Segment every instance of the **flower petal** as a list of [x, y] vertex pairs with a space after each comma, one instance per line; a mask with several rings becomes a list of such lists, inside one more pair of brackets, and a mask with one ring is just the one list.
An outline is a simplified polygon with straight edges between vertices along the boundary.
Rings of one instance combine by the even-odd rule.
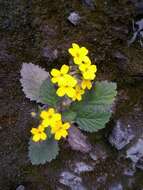
[[31, 132], [33, 135], [37, 134], [38, 130], [37, 128], [33, 128], [32, 127]]
[[92, 88], [92, 83], [89, 79], [89, 81], [87, 81], [87, 85], [86, 85], [89, 90]]
[[82, 63], [82, 59], [79, 57], [74, 57], [74, 63], [78, 65], [80, 65]]
[[88, 54], [88, 50], [84, 47], [81, 47], [80, 52], [81, 56], [83, 57], [87, 55]]
[[71, 48], [69, 49], [68, 50], [68, 51], [73, 57], [76, 56], [76, 50], [72, 48]]
[[97, 70], [97, 69], [96, 65], [91, 65], [90, 68], [92, 71], [92, 72], [96, 72]]
[[75, 49], [80, 49], [79, 45], [76, 43], [72, 43], [72, 47]]
[[50, 125], [50, 120], [48, 119], [44, 119], [41, 124], [42, 125], [46, 128], [47, 127]]
[[42, 124], [38, 126], [39, 131], [44, 131], [45, 128], [44, 125], [42, 125]]
[[75, 96], [75, 89], [71, 87], [68, 87], [66, 91], [66, 94], [71, 98]]
[[61, 97], [65, 95], [66, 91], [64, 86], [62, 86], [58, 88], [56, 92], [57, 94], [57, 95]]
[[40, 116], [43, 120], [44, 119], [48, 117], [48, 115], [47, 111], [41, 111]]
[[63, 74], [67, 74], [69, 70], [69, 66], [67, 65], [63, 65], [61, 68], [61, 73]]
[[89, 57], [88, 56], [84, 56], [83, 59], [82, 63], [83, 61], [84, 63], [85, 64], [91, 65], [91, 61]]
[[90, 80], [83, 80], [81, 84], [82, 89], [84, 89], [88, 88], [90, 90], [92, 86], [92, 84]]
[[54, 77], [51, 79], [52, 83], [57, 83], [59, 78], [60, 77]]
[[67, 122], [63, 124], [63, 129], [69, 129], [70, 127], [70, 123]]
[[82, 100], [82, 98], [81, 94], [78, 94], [77, 96], [77, 100], [80, 101]]
[[61, 130], [61, 136], [65, 138], [68, 134], [69, 133], [65, 130]]
[[60, 71], [56, 69], [52, 69], [51, 74], [52, 76], [56, 77], [60, 75]]
[[61, 132], [59, 131], [57, 132], [56, 132], [55, 136], [55, 140], [60, 140], [61, 138]]
[[84, 79], [89, 80], [94, 80], [95, 76], [94, 72], [87, 71], [89, 72], [84, 72], [83, 75]]
[[52, 115], [56, 112], [55, 111], [53, 108], [49, 108], [48, 110], [48, 114], [51, 115]]
[[61, 120], [61, 118], [62, 118], [60, 113], [56, 113], [55, 115], [54, 113], [54, 120], [57, 121]]
[[43, 132], [40, 137], [42, 140], [46, 140], [47, 138], [47, 134]]
[[86, 70], [87, 66], [85, 64], [81, 64], [79, 67], [79, 70], [83, 72]]
[[38, 133], [36, 136], [35, 134], [32, 138], [32, 139], [34, 142], [38, 142], [40, 139], [40, 135]]

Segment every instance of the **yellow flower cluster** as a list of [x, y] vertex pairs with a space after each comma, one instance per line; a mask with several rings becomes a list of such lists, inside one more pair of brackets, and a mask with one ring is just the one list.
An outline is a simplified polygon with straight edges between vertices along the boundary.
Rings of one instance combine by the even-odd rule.
[[83, 89], [88, 88], [89, 90], [92, 86], [91, 81], [94, 80], [96, 75], [95, 74], [97, 70], [96, 65], [92, 65], [91, 62], [90, 58], [87, 56], [88, 52], [88, 51], [85, 47], [81, 47], [81, 49], [78, 44], [74, 43], [72, 44], [72, 48], [69, 49], [69, 53], [73, 56], [74, 63], [78, 65], [83, 77], [82, 87]]
[[78, 101], [82, 100], [82, 96], [84, 93], [86, 88], [90, 90], [92, 87], [92, 80], [94, 80], [96, 75], [95, 74], [97, 70], [96, 65], [92, 65], [91, 62], [90, 58], [86, 55], [88, 54], [88, 51], [85, 47], [81, 47], [81, 49], [78, 44], [74, 43], [72, 44], [72, 48], [69, 48], [69, 53], [73, 56], [73, 60], [76, 65], [78, 65], [79, 70], [81, 71], [82, 77], [81, 79], [78, 78], [74, 76], [70, 73], [70, 67], [67, 65], [63, 65], [60, 70], [56, 69], [52, 69], [51, 73], [52, 77], [51, 81], [55, 84], [59, 85], [58, 86], [57, 92], [56, 92], [58, 96], [62, 97], [66, 95], [72, 99], [73, 101], [78, 100]]
[[68, 122], [64, 123], [62, 122], [62, 118], [60, 113], [56, 113], [56, 111], [52, 108], [47, 109], [49, 110], [43, 110], [40, 115], [40, 116], [42, 120], [41, 124], [37, 127], [39, 128], [32, 128], [31, 132], [33, 136], [32, 139], [35, 142], [42, 141], [47, 139], [47, 135], [45, 131], [46, 129], [46, 128], [50, 127], [51, 128], [51, 132], [54, 136], [56, 140], [60, 140], [63, 136], [65, 138], [68, 134], [67, 129], [71, 128], [70, 127], [70, 124]]

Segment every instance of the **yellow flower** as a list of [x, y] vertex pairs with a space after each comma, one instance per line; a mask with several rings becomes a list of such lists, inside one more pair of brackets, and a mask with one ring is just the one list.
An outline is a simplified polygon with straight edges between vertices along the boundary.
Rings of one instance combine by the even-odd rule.
[[88, 51], [85, 47], [81, 47], [81, 49], [78, 44], [74, 43], [72, 43], [72, 48], [68, 48], [70, 49], [68, 50], [71, 55], [72, 55], [74, 59], [74, 63], [79, 65], [80, 64], [81, 64], [84, 58], [88, 53]]
[[97, 71], [96, 65], [82, 64], [79, 66], [79, 68], [82, 73], [84, 79], [89, 80], [94, 80], [96, 71]]
[[38, 128], [33, 128], [32, 127], [31, 132], [33, 135], [32, 140], [35, 142], [37, 142], [41, 140], [42, 140], [42, 141], [47, 139], [47, 135], [44, 131], [44, 129], [45, 129], [43, 125], [39, 125]]
[[65, 138], [68, 134], [67, 129], [71, 128], [70, 127], [70, 124], [68, 122], [64, 123], [63, 123], [60, 121], [59, 121], [55, 124], [56, 125], [51, 128], [51, 133], [54, 134], [55, 134], [55, 138], [56, 140], [60, 140], [62, 136], [63, 137]]
[[81, 85], [82, 89], [86, 89], [86, 88], [90, 90], [92, 87], [92, 82], [89, 80], [87, 80], [83, 79], [81, 83]]
[[32, 117], [36, 117], [36, 112], [32, 111], [31, 114]]
[[86, 64], [91, 65], [91, 61], [89, 57], [88, 56], [84, 56], [86, 57], [83, 57], [81, 64]]
[[76, 94], [75, 92], [75, 96], [71, 99], [74, 101], [76, 100], [81, 101], [82, 97], [83, 93], [84, 95], [84, 90], [82, 89], [81, 88], [78, 84], [75, 88]]
[[60, 87], [58, 88], [56, 94], [57, 92], [57, 95], [61, 97], [65, 95], [66, 95], [71, 98], [75, 95], [75, 89], [74, 88], [77, 83], [77, 80], [73, 77], [69, 75], [70, 76], [65, 77], [65, 80], [62, 86], [58, 86]]
[[54, 77], [50, 80], [54, 83], [62, 84], [63, 83], [65, 78], [68, 74], [67, 74], [69, 70], [69, 66], [65, 65], [63, 65], [60, 70], [54, 69], [52, 69], [51, 74], [51, 75]]
[[49, 108], [46, 112], [45, 110], [41, 112], [40, 117], [43, 119], [42, 124], [45, 128], [46, 127], [54, 125], [56, 121], [61, 120], [61, 114], [60, 113], [56, 113], [54, 109], [53, 108]]

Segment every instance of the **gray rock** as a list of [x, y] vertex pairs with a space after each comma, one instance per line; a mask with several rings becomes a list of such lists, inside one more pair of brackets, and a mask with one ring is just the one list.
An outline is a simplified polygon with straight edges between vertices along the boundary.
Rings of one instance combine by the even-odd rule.
[[86, 189], [82, 184], [82, 178], [70, 172], [66, 171], [62, 172], [60, 176], [60, 180], [59, 180], [61, 184], [66, 185], [64, 186], [70, 187], [71, 190], [86, 190]]
[[113, 129], [113, 130], [110, 136], [109, 137], [109, 142], [118, 150], [119, 150], [123, 149], [126, 145], [130, 143], [130, 142], [134, 137], [136, 135], [134, 135], [130, 125], [125, 125], [124, 122], [123, 122], [120, 120], [118, 120], [117, 123]]
[[43, 57], [50, 59], [48, 60], [51, 61], [52, 61], [58, 58], [58, 50], [57, 49], [53, 50], [52, 49], [48, 47], [44, 47], [42, 51]]
[[83, 162], [77, 162], [75, 165], [75, 167], [74, 172], [79, 174], [85, 172], [89, 172], [94, 170], [94, 167], [90, 165]]
[[115, 51], [115, 53], [114, 51], [112, 55], [115, 60], [117, 64], [116, 65], [119, 69], [123, 71], [127, 69], [129, 60], [128, 61], [128, 57], [123, 53], [119, 51]]
[[110, 186], [108, 190], [123, 190], [123, 188], [122, 184], [118, 183], [117, 184], [113, 184], [111, 187]]
[[139, 160], [136, 165], [136, 167], [142, 170], [143, 170], [143, 157], [140, 159]]
[[88, 7], [93, 10], [94, 10], [96, 6], [95, 5], [94, 1], [92, 0], [83, 0], [83, 3]]
[[79, 24], [80, 18], [79, 14], [75, 12], [71, 12], [67, 19], [74, 25], [75, 25], [75, 26]]
[[106, 172], [103, 176], [99, 176], [97, 179], [97, 183], [103, 183], [101, 184], [105, 183], [108, 175]]
[[75, 150], [79, 151], [83, 153], [87, 153], [90, 152], [91, 148], [91, 146], [89, 142], [87, 141], [87, 137], [84, 135], [82, 133], [77, 127], [73, 126], [69, 129], [68, 141], [72, 149]]
[[132, 146], [127, 151], [127, 156], [126, 157], [131, 159], [134, 163], [137, 163], [143, 156], [143, 138], [142, 138], [138, 139], [138, 141]]
[[16, 189], [17, 190], [25, 190], [25, 187], [23, 185], [19, 185]]
[[138, 27], [138, 31], [141, 31], [143, 28], [143, 19], [140, 20], [135, 23]]
[[119, 51], [117, 51], [113, 53], [113, 57], [117, 59], [118, 60], [122, 60], [120, 61], [126, 62], [128, 59], [124, 54]]
[[96, 144], [92, 149], [92, 151], [90, 153], [91, 160], [92, 159], [95, 161], [101, 160], [105, 160], [108, 156], [107, 150], [106, 147], [105, 147], [101, 144]]
[[124, 173], [125, 176], [130, 176], [131, 177], [132, 175], [133, 177], [136, 171], [135, 165], [130, 166], [132, 167], [125, 168]]
[[135, 22], [133, 19], [133, 35], [131, 39], [129, 40], [128, 44], [131, 45], [136, 39], [140, 39], [139, 40], [141, 47], [143, 47], [143, 38], [142, 34], [143, 26], [143, 19], [139, 20]]
[[137, 14], [143, 14], [143, 2], [139, 1], [138, 0], [135, 4]]

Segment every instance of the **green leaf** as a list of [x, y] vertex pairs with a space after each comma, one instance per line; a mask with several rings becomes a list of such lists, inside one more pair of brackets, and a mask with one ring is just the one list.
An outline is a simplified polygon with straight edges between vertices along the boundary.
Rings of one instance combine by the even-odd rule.
[[84, 96], [83, 95], [83, 100], [77, 103], [77, 102], [72, 104], [71, 107], [72, 110], [78, 112], [82, 111], [83, 109], [87, 111], [92, 111], [90, 110], [97, 111], [106, 111], [110, 110], [110, 108], [114, 100], [117, 93], [116, 88], [116, 83], [104, 81], [100, 82], [96, 82], [95, 86], [93, 86], [92, 90], [86, 92]]
[[52, 84], [50, 80], [49, 73], [44, 70], [37, 65], [35, 65], [31, 63], [28, 64], [24, 62], [21, 71], [21, 77], [20, 81], [22, 85], [24, 93], [25, 93], [26, 97], [30, 99], [30, 100], [34, 100], [38, 102], [38, 103], [49, 104], [47, 105], [52, 106], [56, 107], [57, 101], [58, 103], [59, 98], [56, 94], [56, 91], [53, 84]]
[[67, 111], [62, 112], [62, 117], [65, 122], [67, 121], [70, 122], [75, 120], [77, 114], [75, 114], [77, 113], [70, 110], [65, 110]]
[[111, 115], [111, 111], [110, 109], [113, 102], [117, 93], [116, 90], [116, 83], [104, 81], [102, 82], [96, 82], [95, 86], [93, 86], [92, 90], [86, 92], [83, 98], [83, 100], [78, 103], [74, 103], [71, 105], [71, 109], [75, 112], [77, 113], [76, 119], [76, 123], [77, 123], [80, 129], [91, 132], [95, 132], [99, 130], [100, 129], [104, 128], [106, 123], [108, 122]]
[[95, 87], [91, 92], [90, 97], [90, 104], [95, 104], [100, 105], [105, 104], [103, 105], [108, 105], [112, 104], [117, 93], [116, 88], [117, 88], [116, 83], [105, 81], [101, 81], [103, 82], [96, 82]]
[[48, 80], [45, 80], [42, 84], [40, 88], [39, 96], [40, 96], [41, 103], [46, 104], [48, 104], [50, 106], [56, 107], [57, 104], [60, 98], [57, 96], [55, 87], [54, 86], [50, 80], [51, 79], [46, 79]]
[[77, 123], [80, 129], [90, 132], [95, 132], [99, 130], [100, 129], [104, 128], [106, 123], [108, 122], [111, 115], [111, 113], [109, 112], [92, 112], [86, 111], [83, 111], [79, 112], [76, 119], [76, 123]]
[[50, 138], [44, 141], [38, 142], [33, 142], [30, 138], [29, 147], [29, 157], [31, 161], [32, 164], [35, 165], [42, 164], [46, 163], [47, 162], [45, 161], [50, 162], [54, 159], [55, 159], [58, 154], [59, 151], [58, 142], [53, 139], [54, 138]]
[[42, 103], [40, 97], [39, 98], [40, 88], [41, 86], [44, 81], [48, 78], [49, 78], [49, 73], [47, 72], [42, 68], [41, 68], [37, 65], [35, 65], [31, 63], [23, 63], [21, 71], [21, 77], [20, 81], [23, 88], [23, 90], [27, 98], [28, 98], [32, 101], [36, 101]]

